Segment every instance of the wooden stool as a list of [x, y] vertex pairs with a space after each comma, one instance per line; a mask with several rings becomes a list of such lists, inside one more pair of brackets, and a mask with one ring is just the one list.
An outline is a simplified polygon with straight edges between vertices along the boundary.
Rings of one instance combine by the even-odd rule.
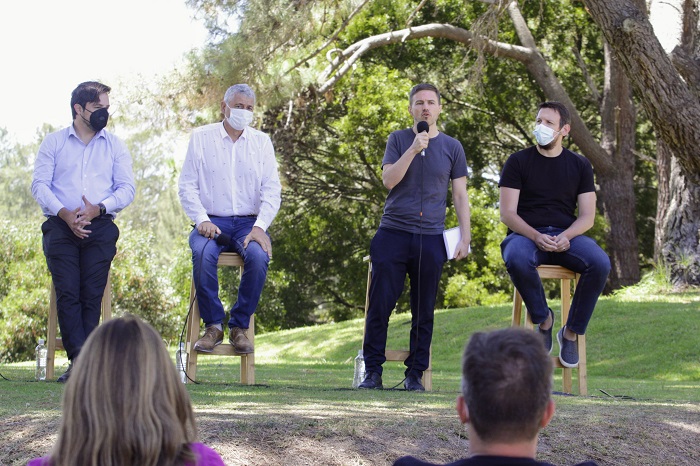
[[[551, 265], [541, 265], [537, 269], [541, 279], [560, 279], [561, 283], [561, 327], [565, 324], [568, 318], [571, 302], [571, 282], [577, 283], [579, 275], [572, 271], [561, 266]], [[579, 394], [584, 396], [587, 395], [586, 346], [585, 335], [578, 335], [577, 339], [578, 343], [579, 363], [577, 369]], [[562, 379], [564, 392], [572, 393], [572, 369], [564, 367], [559, 360], [558, 356], [552, 356], [552, 359], [554, 367], [563, 369]], [[514, 294], [512, 317], [512, 326], [521, 326], [522, 305], [523, 301], [521, 296], [516, 288]], [[525, 327], [532, 329], [534, 325], [531, 320], [529, 313], [526, 311], [525, 322]], [[554, 339], [556, 331], [554, 327], [553, 332]]]
[[[50, 303], [48, 327], [47, 346], [47, 368], [46, 375], [47, 379], [52, 379], [54, 375], [55, 353], [56, 349], [64, 349], [62, 338], [57, 338], [57, 329], [58, 325], [57, 314], [57, 301], [55, 288], [52, 280], [50, 290]], [[102, 322], [111, 319], [111, 279], [108, 274], [107, 282], [104, 290], [101, 308], [102, 310]]]
[[[410, 356], [410, 350], [393, 350], [385, 349], [385, 357], [387, 361], [398, 361], [403, 362]], [[423, 372], [422, 383], [426, 391], [432, 391], [432, 343], [429, 350], [429, 361], [428, 368]], [[365, 256], [362, 260], [368, 262], [368, 269], [366, 295], [365, 310], [365, 323], [366, 321], [369, 304], [369, 295], [372, 276], [372, 264], [370, 256]], [[363, 344], [365, 331], [363, 326]]]
[[[215, 347], [211, 353], [195, 351], [194, 346], [199, 337], [200, 331], [200, 314], [196, 296], [194, 280], [192, 279], [191, 283], [190, 306], [191, 310], [187, 322], [187, 330], [185, 346], [188, 356], [186, 371], [189, 380], [196, 380], [197, 361], [198, 355], [216, 355], [237, 356], [241, 357], [240, 376], [242, 384], [253, 385], [255, 381], [254, 353], [244, 354], [235, 352], [233, 345], [227, 343], [226, 326], [224, 338], [225, 342]], [[240, 255], [229, 252], [224, 252], [219, 256], [218, 267], [239, 267], [242, 276], [244, 263]], [[252, 345], [254, 342], [254, 314], [250, 320], [249, 328], [245, 333]]]

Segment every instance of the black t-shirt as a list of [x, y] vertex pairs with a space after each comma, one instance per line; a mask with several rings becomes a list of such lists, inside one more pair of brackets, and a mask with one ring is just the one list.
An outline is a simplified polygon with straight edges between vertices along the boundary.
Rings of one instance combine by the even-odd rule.
[[579, 194], [595, 191], [592, 165], [586, 158], [565, 148], [558, 157], [545, 157], [538, 152], [535, 145], [511, 155], [506, 162], [502, 171], [499, 186], [520, 190], [517, 213], [530, 227], [537, 228], [550, 226], [565, 229], [569, 227], [576, 219], [575, 213]]
[[[422, 233], [427, 234], [443, 234], [446, 211], [446, 200], [450, 181], [467, 175], [466, 157], [461, 142], [440, 132], [437, 136], [430, 139], [429, 146], [425, 150], [425, 156], [417, 155], [412, 161], [404, 177], [388, 194], [380, 227], [416, 233], [420, 232], [420, 215], [422, 203]], [[409, 128], [391, 133], [388, 139], [382, 165], [396, 163], [414, 141], [415, 133]]]
[[[471, 456], [473, 457], [458, 460], [453, 462], [443, 466], [555, 466], [550, 463], [540, 461], [530, 458], [496, 456]], [[397, 460], [392, 464], [395, 466], [438, 466], [437, 464], [425, 462], [410, 456], [405, 456]], [[587, 461], [574, 466], [597, 466], [595, 462], [591, 461]]]

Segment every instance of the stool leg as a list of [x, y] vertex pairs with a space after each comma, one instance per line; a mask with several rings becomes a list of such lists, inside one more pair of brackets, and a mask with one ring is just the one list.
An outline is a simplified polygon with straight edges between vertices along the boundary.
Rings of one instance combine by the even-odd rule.
[[191, 310], [186, 325], [187, 329], [185, 345], [187, 355], [186, 375], [187, 373], [188, 380], [196, 380], [197, 351], [194, 348], [196, 342], [199, 337], [199, 325], [200, 315], [196, 297], [196, 292], [194, 282], [192, 279], [190, 298], [190, 308]]
[[[241, 355], [241, 365], [240, 369], [241, 381], [242, 384], [255, 385], [255, 383], [254, 353], [247, 354]], [[250, 319], [249, 329], [245, 333], [253, 346], [254, 346], [254, 338], [255, 334], [254, 327], [255, 323], [253, 314]]]
[[[561, 281], [561, 313], [562, 325], [563, 327], [568, 319], [571, 299], [570, 296], [570, 279], [562, 278]], [[572, 368], [563, 368], [562, 376], [564, 393], [572, 393]]]
[[102, 304], [102, 323], [112, 318], [111, 317], [112, 298], [111, 293], [111, 274], [108, 274], [108, 278], [106, 284], [103, 295]]
[[578, 338], [579, 363], [577, 371], [578, 375], [579, 393], [580, 395], [585, 396], [587, 395], [587, 380], [586, 357], [586, 344], [585, 335], [579, 335]]
[[47, 379], [53, 379], [54, 375], [55, 357], [57, 330], [57, 312], [56, 293], [52, 280], [50, 290], [50, 298], [47, 342], [47, 373], [46, 375]]
[[432, 343], [429, 349], [429, 364], [427, 369], [423, 373], [422, 379], [422, 383], [426, 391], [432, 391]]
[[516, 327], [521, 325], [522, 307], [522, 298], [517, 289], [514, 289], [513, 307], [512, 312], [511, 326]]

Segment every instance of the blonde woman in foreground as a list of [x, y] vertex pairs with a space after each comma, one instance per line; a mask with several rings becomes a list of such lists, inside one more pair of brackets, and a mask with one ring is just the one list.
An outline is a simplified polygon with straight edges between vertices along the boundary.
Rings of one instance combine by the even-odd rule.
[[63, 414], [57, 441], [50, 455], [29, 461], [28, 466], [98, 465], [102, 466], [131, 465], [152, 465], [215, 466], [224, 465], [220, 456], [212, 449], [196, 441], [196, 427], [189, 395], [180, 381], [173, 363], [158, 332], [137, 317], [129, 316], [107, 321], [94, 330], [88, 339], [66, 385], [63, 400]]

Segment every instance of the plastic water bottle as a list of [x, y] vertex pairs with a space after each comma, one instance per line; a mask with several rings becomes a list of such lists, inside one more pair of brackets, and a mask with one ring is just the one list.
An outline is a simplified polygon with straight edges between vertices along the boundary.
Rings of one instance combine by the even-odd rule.
[[47, 356], [47, 348], [44, 343], [44, 339], [39, 339], [38, 345], [37, 345], [35, 350], [36, 360], [35, 379], [38, 381], [44, 381], [46, 378]]
[[352, 387], [357, 388], [363, 382], [365, 375], [365, 366], [363, 354], [363, 350], [358, 350], [358, 354], [354, 360], [354, 377]]
[[176, 367], [182, 383], [187, 383], [187, 377], [185, 369], [187, 354], [184, 347], [184, 343], [182, 341], [179, 345], [179, 349], [177, 350], [175, 355], [176, 363]]

